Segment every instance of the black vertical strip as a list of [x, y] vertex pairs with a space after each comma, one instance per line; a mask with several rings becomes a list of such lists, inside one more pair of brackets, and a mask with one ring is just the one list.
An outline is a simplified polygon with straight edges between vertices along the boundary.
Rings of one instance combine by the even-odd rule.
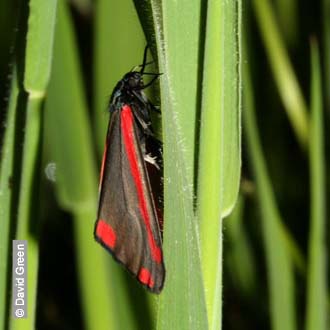
[[0, 151], [2, 150], [3, 138], [6, 125], [5, 124], [8, 108], [9, 96], [13, 71], [18, 45], [17, 36], [19, 36], [20, 28], [23, 27], [23, 34], [25, 37], [26, 30], [22, 24], [21, 15], [23, 5], [21, 0], [4, 0], [0, 2], [0, 41], [2, 45], [0, 55], [0, 133]]
[[[193, 188], [194, 196], [197, 196], [198, 170], [199, 160], [200, 132], [200, 128], [202, 105], [202, 96], [203, 78], [205, 43], [206, 24], [207, 14], [207, 10], [208, 0], [200, 1], [200, 22], [199, 29], [198, 52], [198, 65], [196, 94], [196, 105], [195, 136], [195, 145], [193, 177], [194, 181], [194, 186]], [[196, 204], [196, 198], [195, 201]]]

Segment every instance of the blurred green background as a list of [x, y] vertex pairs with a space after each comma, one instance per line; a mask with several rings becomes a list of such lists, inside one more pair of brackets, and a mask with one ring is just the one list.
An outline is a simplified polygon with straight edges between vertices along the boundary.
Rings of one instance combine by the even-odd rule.
[[[0, 238], [0, 329], [221, 329], [327, 330], [330, 326], [329, 281], [327, 266], [329, 259], [329, 225], [326, 207], [329, 199], [328, 138], [330, 99], [330, 0], [309, 1], [287, 0], [181, 0], [122, 0], [0, 0]], [[164, 145], [164, 251], [167, 274], [163, 292], [158, 297], [146, 292], [92, 239], [97, 206], [98, 175], [108, 120], [107, 103], [116, 82], [135, 65], [141, 64], [144, 48], [148, 42], [155, 63], [149, 70], [162, 73], [159, 84], [147, 91], [154, 103], [161, 106], [162, 115], [153, 114], [153, 124]], [[28, 319], [11, 318], [11, 239], [28, 239]]]

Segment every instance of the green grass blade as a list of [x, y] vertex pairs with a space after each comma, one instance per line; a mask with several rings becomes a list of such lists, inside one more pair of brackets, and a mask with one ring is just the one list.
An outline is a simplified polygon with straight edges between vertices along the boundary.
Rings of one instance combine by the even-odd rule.
[[[250, 240], [246, 229], [246, 225], [244, 222], [244, 209], [245, 201], [243, 195], [240, 195], [232, 213], [224, 222], [225, 229], [224, 234], [227, 238], [227, 244], [226, 263], [228, 264], [231, 278], [237, 290], [242, 291], [245, 296], [252, 296], [253, 293], [256, 287], [256, 281], [257, 279], [255, 258], [253, 254]], [[229, 248], [227, 247], [229, 242]]]
[[[174, 117], [171, 121], [177, 124], [181, 139], [176, 143], [181, 145], [181, 151], [187, 173], [188, 184], [193, 184], [194, 180], [194, 165], [196, 142], [196, 123], [197, 117], [196, 110], [199, 105], [197, 100], [198, 94], [198, 65], [200, 23], [200, 3], [196, 0], [186, 0], [178, 2], [170, 0], [171, 1], [164, 1], [162, 7], [159, 6], [153, 7], [157, 14], [162, 14], [162, 30], [156, 32], [163, 35], [158, 37], [163, 38], [163, 45], [159, 44], [162, 47], [163, 57], [160, 61], [163, 66], [160, 70], [166, 77], [168, 91], [165, 90], [166, 94], [163, 98], [170, 96], [168, 101], [175, 105], [174, 112], [170, 115]], [[163, 127], [166, 126], [168, 116], [166, 102], [163, 113]], [[192, 187], [185, 192], [192, 194]]]
[[250, 157], [257, 185], [258, 196], [260, 204], [262, 220], [262, 227], [268, 272], [268, 279], [270, 295], [270, 306], [271, 328], [274, 330], [292, 330], [296, 329], [293, 268], [292, 262], [290, 254], [287, 250], [281, 224], [282, 220], [279, 213], [269, 178], [267, 172], [266, 166], [262, 152], [260, 140], [258, 134], [254, 110], [255, 106], [254, 97], [252, 90], [251, 80], [247, 65], [243, 65], [243, 71], [244, 93], [244, 103], [245, 107], [243, 114]]
[[327, 293], [328, 295], [326, 264], [327, 257], [326, 250], [326, 217], [325, 166], [323, 116], [322, 93], [321, 71], [318, 48], [315, 38], [311, 44], [311, 117], [310, 140], [310, 171], [311, 193], [311, 216], [309, 242], [308, 276], [307, 303], [306, 309], [307, 313], [306, 318], [306, 330], [314, 330], [312, 329], [324, 330], [329, 329], [329, 316], [327, 310]]
[[56, 33], [54, 45], [54, 54], [52, 74], [47, 96], [46, 105], [45, 131], [46, 137], [46, 150], [49, 154], [50, 159], [56, 163], [56, 189], [60, 204], [67, 210], [78, 210], [95, 208], [97, 187], [95, 183], [97, 182], [96, 171], [92, 149], [92, 138], [87, 113], [87, 107], [82, 82], [77, 51], [73, 34], [73, 28], [63, 0], [59, 4], [59, 10], [56, 27]]
[[324, 68], [324, 81], [325, 89], [324, 87], [326, 104], [326, 109], [328, 109], [328, 114], [330, 110], [330, 18], [329, 20], [330, 12], [330, 0], [323, 0], [322, 3], [322, 10], [323, 18], [322, 16], [323, 32], [322, 30], [323, 38], [323, 50], [324, 56], [322, 56], [323, 58], [324, 64], [323, 62]]
[[27, 103], [27, 109], [23, 153], [22, 170], [19, 195], [18, 214], [17, 227], [15, 239], [28, 241], [27, 287], [29, 291], [27, 298], [27, 312], [28, 318], [24, 319], [19, 319], [11, 318], [11, 329], [30, 329], [35, 327], [35, 320], [37, 288], [39, 253], [38, 239], [37, 232], [39, 213], [39, 202], [38, 198], [40, 181], [41, 129], [41, 109], [42, 99], [29, 96]]
[[31, 93], [39, 93], [44, 94], [48, 83], [51, 70], [51, 65], [53, 44], [56, 12], [57, 0], [50, 0], [46, 1], [42, 0], [30, 0], [28, 30], [25, 67], [24, 84], [25, 90]]
[[97, 186], [96, 168], [92, 146], [91, 132], [80, 70], [76, 44], [74, 39], [72, 22], [65, 1], [60, 1], [54, 48], [54, 54], [53, 69], [46, 106], [46, 118], [47, 148], [50, 161], [55, 162], [57, 170], [56, 175], [57, 179], [56, 186], [57, 197], [62, 207], [72, 212], [74, 219], [74, 227], [79, 279], [84, 318], [87, 329], [117, 329], [122, 326], [126, 329], [134, 329], [132, 310], [128, 302], [124, 299], [127, 295], [121, 278], [116, 275], [120, 270], [117, 264], [113, 268], [109, 268], [106, 262], [109, 258], [108, 253], [94, 241], [93, 234], [96, 214]]
[[95, 44], [94, 42], [95, 56], [94, 95], [95, 95], [94, 112], [94, 116], [95, 130], [99, 153], [103, 150], [109, 116], [107, 109], [109, 98], [114, 87], [124, 74], [129, 71], [135, 66], [141, 64], [143, 57], [144, 48], [146, 44], [140, 23], [132, 0], [127, 0], [120, 1], [112, 0], [101, 0], [96, 3]]
[[259, 25], [259, 29], [263, 39], [273, 74], [276, 83], [286, 111], [291, 124], [299, 142], [303, 148], [307, 148], [308, 134], [308, 123], [309, 123], [306, 103], [293, 69], [290, 63], [289, 57], [280, 34], [269, 0], [253, 0], [253, 6]]
[[[197, 225], [191, 207], [192, 200], [186, 197], [184, 190], [187, 186], [186, 175], [182, 167], [184, 163], [182, 159], [177, 158], [176, 161], [168, 162], [167, 168], [164, 175], [172, 181], [168, 182], [165, 191], [165, 200], [171, 200], [171, 209], [165, 212], [165, 217], [166, 221], [164, 235], [164, 249], [167, 274], [165, 287], [159, 299], [159, 312], [157, 329], [207, 329], [207, 319], [204, 295], [196, 229]], [[176, 141], [174, 135], [166, 141], [173, 143], [170, 145], [175, 146]], [[164, 159], [171, 159], [168, 151], [165, 148]], [[180, 150], [172, 148], [172, 153], [180, 156]], [[168, 124], [168, 129], [174, 132], [177, 128]], [[178, 175], [172, 175], [176, 171]], [[176, 195], [176, 199], [172, 197]]]
[[306, 262], [305, 257], [303, 253], [297, 244], [297, 243], [283, 222], [281, 222], [280, 230], [281, 230], [283, 238], [284, 243], [287, 250], [291, 256], [293, 264], [294, 264], [296, 270], [301, 274], [305, 276], [306, 276]]
[[28, 240], [28, 266], [27, 285], [29, 292], [27, 300], [28, 312], [28, 318], [23, 320], [11, 318], [11, 329], [29, 329], [34, 328], [35, 322], [39, 251], [37, 230], [38, 226], [39, 204], [38, 198], [40, 181], [41, 147], [42, 123], [42, 111], [45, 92], [48, 82], [51, 68], [52, 48], [52, 40], [53, 40], [57, 1], [52, 1], [46, 4], [42, 1], [38, 0], [31, 0], [30, 5], [26, 46], [25, 61], [24, 86], [28, 93], [26, 107], [26, 116], [21, 178], [20, 187], [18, 209], [16, 239], [24, 239]]
[[158, 47], [159, 71], [165, 74], [160, 77], [164, 151], [164, 187], [165, 211], [164, 250], [167, 274], [164, 290], [159, 299], [157, 329], [207, 329], [207, 318], [197, 236], [197, 230], [198, 224], [194, 215], [193, 204], [193, 182], [195, 147], [195, 127], [197, 100], [198, 57], [200, 6], [198, 1], [166, 1], [161, 4], [157, 1], [152, 1], [153, 16]]
[[274, 6], [276, 10], [280, 29], [283, 37], [286, 41], [289, 46], [293, 46], [297, 44], [298, 38], [300, 33], [299, 28], [299, 23], [298, 6], [299, 2], [296, 0], [275, 0]]
[[[222, 82], [221, 109], [222, 115], [222, 150], [221, 161], [223, 165], [222, 172], [223, 193], [222, 200], [222, 216], [226, 217], [233, 209], [237, 199], [239, 189], [241, 170], [241, 72], [241, 19], [242, 9], [241, 0], [229, 2], [224, 4], [221, 20], [223, 20], [223, 29], [222, 36], [223, 38], [221, 51], [222, 55], [222, 66], [221, 70]], [[212, 86], [212, 72], [208, 81], [210, 89], [216, 92]], [[209, 142], [205, 139], [206, 149]], [[205, 66], [203, 70], [207, 70]], [[216, 108], [217, 104], [213, 104]]]
[[0, 244], [0, 328], [5, 329], [6, 318], [8, 313], [10, 304], [9, 293], [12, 290], [7, 286], [8, 276], [10, 276], [10, 260], [9, 258], [11, 245], [10, 244], [10, 225], [13, 221], [12, 206], [14, 196], [13, 188], [12, 186], [16, 180], [14, 177], [14, 171], [15, 145], [17, 142], [15, 136], [16, 113], [18, 94], [19, 91], [17, 82], [16, 71], [15, 69], [13, 76], [8, 110], [6, 122], [6, 128], [4, 140], [1, 151], [0, 182], [0, 231], [1, 235]]
[[240, 143], [240, 48], [239, 36], [241, 6], [239, 1], [224, 2], [218, 1], [208, 2], [206, 31], [201, 121], [197, 206], [197, 213], [200, 221], [202, 249], [202, 262], [210, 329], [217, 329], [221, 328], [222, 278], [222, 220], [232, 209], [236, 200], [240, 179], [241, 154]]

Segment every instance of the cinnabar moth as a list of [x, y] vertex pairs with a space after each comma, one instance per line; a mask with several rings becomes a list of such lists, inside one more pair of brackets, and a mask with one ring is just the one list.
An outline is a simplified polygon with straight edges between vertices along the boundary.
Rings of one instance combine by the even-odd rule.
[[150, 112], [154, 107], [147, 98], [143, 90], [151, 84], [160, 74], [155, 74], [151, 82], [145, 85], [143, 81], [144, 72], [146, 65], [147, 51], [146, 47], [140, 71], [133, 70], [128, 73], [118, 82], [111, 95], [109, 104], [110, 118], [103, 157], [100, 177], [98, 214], [94, 232], [95, 239], [100, 243], [113, 255], [114, 259], [120, 263], [143, 285], [153, 293], [160, 293], [163, 287], [165, 276], [165, 271], [162, 248], [162, 212], [157, 205], [157, 199], [154, 194], [150, 180], [151, 172], [158, 174], [158, 179], [162, 174], [162, 162], [158, 152], [158, 158], [148, 152], [153, 144], [160, 145], [154, 137], [151, 125]]

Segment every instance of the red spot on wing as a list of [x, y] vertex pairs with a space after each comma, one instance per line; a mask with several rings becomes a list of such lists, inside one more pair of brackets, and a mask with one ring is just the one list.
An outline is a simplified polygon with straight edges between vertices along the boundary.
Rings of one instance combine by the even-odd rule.
[[151, 274], [148, 269], [142, 267], [139, 272], [138, 277], [138, 278], [141, 282], [142, 283], [149, 286], [151, 289], [154, 285], [154, 281], [151, 275]]
[[145, 224], [147, 233], [148, 241], [150, 247], [152, 259], [159, 264], [162, 260], [162, 252], [160, 247], [158, 247], [153, 236], [150, 224], [150, 217], [148, 212], [146, 199], [144, 195], [143, 186], [141, 175], [138, 165], [138, 161], [133, 140], [134, 131], [133, 122], [133, 116], [131, 108], [127, 105], [124, 105], [121, 112], [121, 123], [122, 133], [124, 138], [124, 142], [131, 170], [132, 175], [137, 189], [137, 193], [139, 202], [140, 211]]
[[104, 220], [100, 219], [99, 219], [97, 224], [96, 231], [96, 236], [108, 247], [112, 249], [115, 247], [116, 239], [116, 234], [113, 228], [107, 223]]

